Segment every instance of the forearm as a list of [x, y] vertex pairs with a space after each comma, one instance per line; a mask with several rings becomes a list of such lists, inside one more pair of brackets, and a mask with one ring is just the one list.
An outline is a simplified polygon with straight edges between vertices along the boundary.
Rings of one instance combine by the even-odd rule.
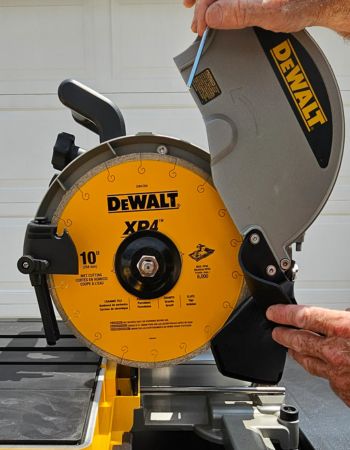
[[350, 38], [350, 0], [330, 0], [328, 6], [324, 9], [324, 13], [320, 15], [320, 18], [317, 24], [318, 25], [326, 27], [332, 29], [340, 34], [345, 37]]

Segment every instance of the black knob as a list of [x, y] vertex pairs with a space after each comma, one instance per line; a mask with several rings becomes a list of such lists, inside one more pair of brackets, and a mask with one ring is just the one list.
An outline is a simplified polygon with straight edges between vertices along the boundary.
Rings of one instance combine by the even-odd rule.
[[72, 161], [79, 155], [80, 148], [75, 145], [75, 136], [64, 132], [63, 132], [58, 135], [56, 142], [54, 146], [52, 160], [51, 162], [54, 168], [61, 171]]
[[50, 224], [50, 222], [48, 218], [46, 217], [36, 217], [34, 220], [34, 222], [35, 224], [44, 225]]
[[293, 406], [287, 405], [282, 405], [280, 409], [280, 419], [287, 422], [293, 422], [298, 420], [299, 416], [299, 412], [297, 408]]
[[49, 266], [49, 262], [45, 260], [42, 260], [36, 259], [29, 255], [24, 255], [18, 260], [17, 265], [19, 271], [24, 274], [43, 273], [45, 273]]

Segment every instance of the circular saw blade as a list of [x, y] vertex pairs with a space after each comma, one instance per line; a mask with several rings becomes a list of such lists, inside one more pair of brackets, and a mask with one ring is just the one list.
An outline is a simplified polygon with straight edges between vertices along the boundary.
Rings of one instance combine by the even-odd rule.
[[[102, 355], [128, 365], [140, 367], [162, 366], [180, 362], [193, 356], [207, 347], [211, 339], [225, 324], [241, 295], [243, 284], [243, 278], [238, 261], [238, 254], [241, 238], [211, 181], [206, 174], [188, 162], [175, 158], [148, 153], [118, 157], [99, 165], [84, 175], [64, 196], [53, 217], [61, 234], [65, 228], [73, 240], [79, 256], [79, 275], [51, 275], [48, 280], [53, 299], [62, 317], [68, 321], [87, 346]], [[144, 299], [136, 297], [123, 288], [118, 280], [115, 267], [116, 253], [122, 242], [131, 235], [146, 230], [158, 231], [169, 238], [175, 245], [181, 257], [181, 272], [176, 283], [169, 292], [158, 298]]]

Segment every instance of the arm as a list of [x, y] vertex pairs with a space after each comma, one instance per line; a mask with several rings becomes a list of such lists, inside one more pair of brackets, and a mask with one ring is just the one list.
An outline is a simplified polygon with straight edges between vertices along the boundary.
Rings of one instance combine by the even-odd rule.
[[186, 7], [191, 7], [195, 4], [195, 10], [192, 25], [192, 30], [202, 36], [206, 26], [216, 29], [225, 29], [242, 28], [250, 26], [257, 26], [277, 32], [295, 32], [310, 26], [321, 26], [333, 29], [345, 37], [350, 37], [350, 0], [196, 0], [183, 0]]
[[350, 407], [350, 311], [336, 311], [319, 308], [296, 305], [276, 305], [269, 308], [267, 312], [268, 319], [279, 324], [292, 326], [299, 329], [280, 327], [274, 328], [273, 337], [275, 341], [288, 348], [291, 356], [307, 370], [314, 375], [328, 379], [333, 391]]

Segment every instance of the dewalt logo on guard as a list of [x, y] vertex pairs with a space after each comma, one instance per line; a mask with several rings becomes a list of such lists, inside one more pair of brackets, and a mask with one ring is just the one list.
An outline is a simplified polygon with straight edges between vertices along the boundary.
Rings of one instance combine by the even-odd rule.
[[138, 212], [136, 211], [164, 210], [170, 210], [179, 208], [177, 201], [179, 195], [177, 191], [163, 191], [161, 192], [133, 193], [110, 195], [107, 198], [107, 205], [109, 213]]
[[316, 126], [324, 125], [328, 120], [306, 74], [291, 43], [289, 39], [271, 49], [271, 53], [282, 77], [289, 91], [291, 97], [299, 111], [306, 128], [309, 132]]
[[[326, 168], [329, 163], [333, 140], [333, 119], [327, 87], [322, 75], [323, 66], [317, 67], [313, 57], [318, 55], [317, 47], [309, 44], [307, 49], [303, 44], [304, 35], [276, 33], [258, 28], [254, 28], [256, 36], [282, 90], [274, 83], [267, 97], [269, 104], [269, 108], [281, 108], [281, 116], [286, 117], [283, 108], [288, 106], [281, 100], [285, 97], [300, 127], [300, 132], [304, 135], [308, 142], [311, 150], [321, 168]], [[264, 59], [258, 58], [259, 64], [264, 64]], [[291, 124], [295, 134], [299, 131]], [[278, 110], [275, 115], [278, 117]], [[266, 71], [266, 80], [268, 76]], [[261, 84], [265, 86], [262, 80]]]

